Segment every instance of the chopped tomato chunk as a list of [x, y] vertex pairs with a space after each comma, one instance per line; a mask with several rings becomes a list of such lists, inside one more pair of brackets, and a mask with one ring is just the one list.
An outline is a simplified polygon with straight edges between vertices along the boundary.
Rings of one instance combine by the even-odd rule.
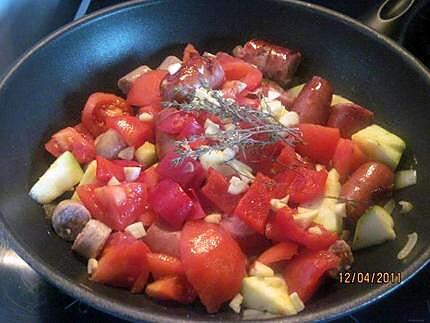
[[209, 313], [213, 313], [217, 311], [223, 303], [231, 299], [240, 291], [242, 279], [245, 275], [245, 271], [246, 259], [236, 241], [224, 230], [219, 225], [207, 223], [200, 220], [198, 221], [188, 221], [183, 228], [181, 236], [181, 257], [186, 277], [197, 293], [201, 301], [205, 306]]
[[138, 106], [159, 105], [161, 101], [161, 95], [160, 86], [162, 81], [166, 75], [168, 71], [160, 70], [154, 70], [143, 74], [137, 79], [134, 82], [127, 96], [127, 102], [131, 105]]
[[338, 171], [340, 178], [341, 183], [345, 182], [348, 177], [362, 164], [369, 160], [367, 157], [355, 143], [348, 139], [341, 138], [338, 143], [335, 153], [333, 157], [333, 167]]
[[154, 132], [153, 130], [154, 126], [153, 122], [146, 122], [140, 121], [137, 117], [129, 116], [121, 116], [117, 117], [106, 118], [107, 127], [117, 130], [126, 143], [130, 146], [137, 148], [144, 144], [147, 141], [154, 141]]

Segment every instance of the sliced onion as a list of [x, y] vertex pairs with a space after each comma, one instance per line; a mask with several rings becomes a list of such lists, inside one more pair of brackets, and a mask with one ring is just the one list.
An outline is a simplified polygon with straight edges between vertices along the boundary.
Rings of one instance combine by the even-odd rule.
[[415, 246], [417, 242], [418, 238], [418, 236], [416, 232], [412, 232], [414, 233], [408, 234], [408, 240], [406, 244], [400, 251], [397, 256], [398, 259], [401, 260], [405, 258], [410, 254], [412, 250]]
[[395, 179], [395, 189], [399, 189], [407, 187], [413, 185], [415, 185], [417, 181], [417, 177], [416, 170], [404, 170], [396, 172]]

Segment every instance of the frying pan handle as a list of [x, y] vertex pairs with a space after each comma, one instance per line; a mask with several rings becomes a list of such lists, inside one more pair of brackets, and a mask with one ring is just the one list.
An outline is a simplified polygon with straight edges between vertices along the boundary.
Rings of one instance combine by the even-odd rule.
[[413, 10], [411, 10], [416, 0], [384, 0], [381, 5], [378, 1], [376, 5], [364, 15], [360, 19], [363, 23], [382, 34], [391, 38], [396, 41], [400, 42], [405, 29], [408, 18]]

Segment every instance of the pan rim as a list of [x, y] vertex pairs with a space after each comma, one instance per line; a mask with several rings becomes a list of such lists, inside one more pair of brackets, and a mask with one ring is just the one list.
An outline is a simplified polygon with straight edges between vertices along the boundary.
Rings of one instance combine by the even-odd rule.
[[[26, 250], [26, 245], [10, 227], [0, 211], [0, 228], [4, 231], [14, 250], [34, 269], [46, 280], [67, 294], [88, 304], [93, 307], [123, 319], [132, 320], [148, 320], [158, 322], [184, 322], [188, 320], [162, 314], [146, 312], [131, 305], [118, 303], [101, 295], [97, 295], [84, 287], [77, 284], [43, 262], [41, 257]], [[378, 301], [399, 288], [413, 277], [430, 262], [430, 246], [423, 253], [402, 272], [403, 281], [399, 284], [382, 285], [374, 288], [364, 295], [353, 300], [313, 313], [304, 313], [295, 317], [287, 317], [271, 320], [275, 322], [301, 322], [311, 320], [332, 320], [350, 314]], [[136, 6], [148, 6], [170, 1], [171, 0], [134, 0], [100, 10], [69, 23], [45, 37], [22, 55], [4, 76], [0, 82], [0, 93], [16, 71], [37, 51], [56, 39], [87, 24], [120, 12], [124, 10], [131, 10]], [[392, 40], [380, 34], [356, 20], [340, 13], [317, 5], [306, 3], [296, 0], [271, 0], [276, 3], [284, 3], [330, 17], [348, 25], [358, 31], [366, 34], [374, 40], [389, 46], [396, 54], [401, 56], [420, 74], [425, 75], [430, 87], [430, 72], [424, 64], [418, 60], [410, 53]], [[197, 320], [200, 321], [212, 321], [209, 316], [207, 320]]]

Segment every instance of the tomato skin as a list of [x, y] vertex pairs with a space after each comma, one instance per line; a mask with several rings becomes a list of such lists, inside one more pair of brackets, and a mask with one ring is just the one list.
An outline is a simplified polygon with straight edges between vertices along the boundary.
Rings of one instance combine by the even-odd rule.
[[307, 302], [316, 291], [323, 279], [325, 273], [329, 270], [337, 267], [340, 262], [340, 258], [327, 250], [313, 251], [309, 250], [295, 257], [287, 263], [283, 273], [284, 279], [285, 279], [290, 293], [297, 292], [303, 302]]
[[115, 116], [130, 115], [132, 112], [130, 105], [122, 98], [112, 94], [99, 92], [96, 92], [89, 96], [82, 112], [82, 123], [94, 137], [96, 137], [107, 130], [106, 123], [106, 118]]
[[155, 299], [160, 300], [173, 300], [183, 304], [189, 304], [193, 302], [196, 296], [195, 291], [183, 275], [176, 275], [164, 277], [152, 283], [147, 286], [145, 291], [148, 296]]
[[168, 178], [173, 180], [178, 183], [181, 187], [185, 189], [190, 188], [199, 188], [204, 181], [206, 177], [206, 173], [202, 166], [200, 162], [191, 158], [186, 158], [180, 163], [176, 165], [174, 161], [179, 155], [173, 152], [170, 152], [160, 161], [156, 169], [157, 172], [161, 179], [165, 179]]
[[326, 230], [323, 226], [317, 225], [321, 230], [321, 234], [317, 234], [311, 233], [299, 226], [295, 221], [293, 217], [294, 210], [287, 207], [278, 210], [273, 218], [273, 222], [271, 222], [271, 226], [272, 232], [268, 234], [270, 239], [281, 241], [287, 240], [295, 242], [312, 250], [321, 250], [326, 248], [335, 242], [338, 238], [336, 233]]
[[92, 215], [98, 220], [104, 223], [114, 230], [120, 231], [125, 229], [129, 225], [137, 221], [139, 217], [145, 210], [147, 206], [147, 191], [145, 186], [141, 183], [123, 183], [119, 185], [107, 186], [99, 187], [94, 190], [97, 202], [100, 204], [103, 211], [103, 214], [96, 216]]
[[119, 116], [106, 119], [107, 127], [117, 130], [126, 143], [130, 146], [137, 148], [144, 144], [147, 141], [154, 141], [154, 133], [153, 128], [154, 126], [152, 122], [145, 122], [141, 121], [137, 118], [132, 116]]
[[267, 219], [271, 208], [270, 203], [271, 195], [270, 188], [273, 181], [259, 172], [248, 190], [238, 203], [233, 213], [234, 215], [239, 217], [242, 220], [251, 228], [260, 234], [264, 235]]
[[245, 269], [246, 263], [246, 259], [239, 246], [228, 233], [217, 225], [204, 222], [205, 221], [188, 221], [183, 228], [181, 236], [181, 257], [186, 277], [197, 293], [201, 301], [205, 306], [209, 313], [215, 313], [223, 303], [231, 299], [240, 291], [242, 280], [246, 273]]
[[103, 215], [103, 210], [101, 205], [97, 200], [94, 191], [97, 188], [101, 186], [97, 184], [85, 184], [87, 185], [83, 185], [77, 186], [76, 191], [79, 197], [79, 198], [83, 204], [89, 211], [92, 217], [98, 219], [96, 218], [101, 218]]
[[212, 168], [210, 167], [207, 180], [201, 191], [206, 198], [219, 210], [223, 211], [225, 213], [229, 214], [233, 211], [243, 194], [235, 195], [228, 193], [229, 182], [227, 180], [224, 176]]
[[341, 138], [338, 143], [333, 158], [333, 168], [335, 168], [339, 174], [341, 183], [345, 182], [349, 175], [351, 175], [359, 166], [369, 160], [366, 156], [355, 143], [348, 139]]
[[[100, 259], [99, 258], [97, 268], [91, 277], [91, 280], [117, 287], [132, 288], [134, 292], [141, 292], [133, 288], [135, 283], [139, 279], [141, 285], [143, 280], [146, 284], [149, 274], [146, 255], [150, 251], [143, 241], [137, 240], [130, 236], [121, 232], [115, 232], [107, 243]], [[123, 240], [120, 244], [109, 242], [113, 240]]]
[[167, 71], [161, 70], [154, 70], [143, 74], [139, 78], [135, 80], [127, 96], [127, 100], [128, 104], [141, 107], [151, 105], [159, 105], [161, 101], [161, 95], [160, 88], [161, 82], [167, 74]]
[[61, 130], [54, 134], [51, 138], [45, 145], [45, 149], [55, 157], [59, 157], [62, 153], [66, 151], [70, 151], [80, 163], [85, 163], [89, 162], [94, 159], [96, 154], [95, 145], [93, 138], [89, 135], [85, 133], [82, 133], [82, 127], [79, 125], [74, 127], [67, 127]]
[[149, 197], [150, 205], [154, 212], [173, 228], [177, 230], [181, 228], [185, 220], [193, 209], [194, 205], [192, 200], [184, 191], [179, 184], [170, 179], [161, 180], [155, 187], [153, 187], [150, 191]]
[[292, 242], [288, 241], [283, 241], [285, 242], [280, 242], [274, 245], [262, 253], [256, 260], [266, 265], [270, 265], [270, 264], [285, 260], [289, 260], [298, 253], [298, 245]]
[[149, 270], [154, 278], [156, 280], [166, 276], [177, 275], [184, 273], [183, 267], [181, 262], [178, 258], [164, 254], [158, 253], [148, 253], [147, 256], [148, 266]]
[[279, 198], [289, 195], [289, 201], [300, 204], [311, 201], [319, 197], [323, 194], [327, 177], [327, 171], [324, 169], [318, 171], [304, 167], [298, 167], [294, 169], [288, 169], [274, 176], [275, 180], [278, 184], [275, 189], [276, 193], [274, 197]]
[[257, 88], [261, 84], [262, 76], [262, 72], [248, 63], [238, 58], [234, 57], [222, 52], [218, 52], [216, 56], [216, 60], [220, 63], [224, 71], [225, 75], [227, 81], [239, 80], [247, 85], [246, 89], [251, 91]]
[[96, 172], [96, 179], [104, 183], [108, 182], [112, 177], [114, 177], [119, 181], [124, 181], [125, 179], [124, 171], [122, 166], [118, 165], [111, 161], [106, 159], [106, 158], [99, 156], [98, 155], [96, 159], [97, 163]]
[[298, 127], [303, 135], [303, 143], [296, 146], [296, 151], [303, 156], [309, 158], [314, 162], [323, 164], [327, 166], [335, 153], [336, 147], [340, 138], [340, 134], [339, 129], [335, 128], [326, 127], [314, 124], [299, 124]]

